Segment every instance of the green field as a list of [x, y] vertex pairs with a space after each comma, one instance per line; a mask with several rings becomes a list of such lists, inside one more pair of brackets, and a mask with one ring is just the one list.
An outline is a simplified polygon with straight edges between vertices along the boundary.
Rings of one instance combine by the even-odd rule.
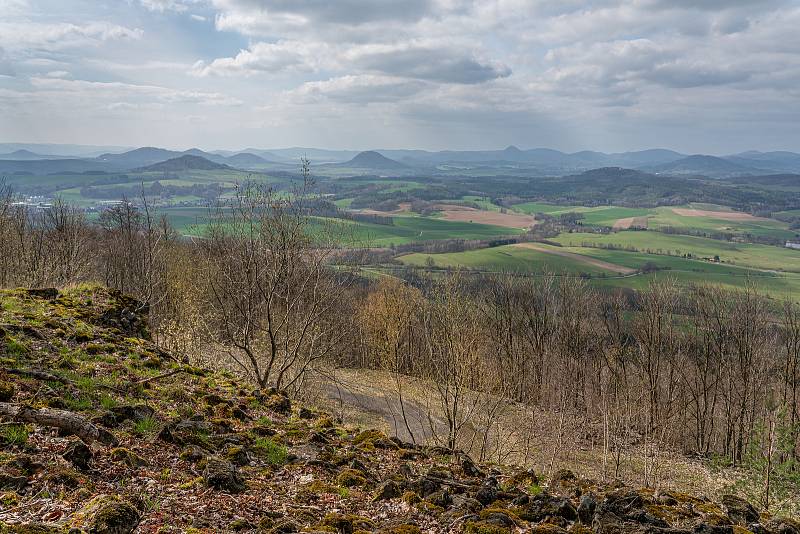
[[[524, 231], [497, 226], [410, 216], [394, 216], [394, 225], [386, 225], [338, 219], [326, 219], [312, 218], [311, 233], [322, 232], [325, 225], [332, 226], [332, 231], [339, 235], [344, 246], [356, 247], [387, 247], [418, 242], [449, 239], [489, 239], [520, 234]], [[157, 212], [165, 214], [179, 233], [195, 235], [201, 235], [205, 230], [208, 210], [204, 208], [168, 208]]]
[[560, 257], [544, 252], [509, 245], [454, 253], [427, 254], [423, 253], [417, 253], [405, 255], [398, 258], [403, 264], [421, 267], [430, 266], [431, 261], [435, 267], [456, 268], [469, 268], [478, 270], [529, 273], [551, 272], [555, 273], [605, 275], [614, 275], [611, 271], [568, 258]]
[[595, 226], [613, 226], [616, 221], [623, 218], [648, 216], [652, 214], [652, 210], [645, 208], [631, 208], [612, 206], [586, 207], [587, 206], [565, 206], [543, 203], [531, 202], [527, 203], [512, 205], [512, 209], [521, 213], [530, 214], [542, 213], [554, 216], [558, 216], [567, 213], [582, 213], [585, 217], [580, 221], [584, 224]]
[[348, 221], [344, 223], [347, 240], [359, 246], [381, 247], [426, 241], [448, 239], [490, 239], [504, 236], [519, 235], [524, 231], [497, 226], [465, 222], [448, 221], [439, 219], [410, 216], [396, 216], [392, 218], [394, 222], [393, 226]]
[[[747, 220], [731, 221], [710, 216], [686, 216], [675, 213], [672, 207], [644, 208], [630, 208], [611, 206], [594, 207], [559, 205], [537, 202], [531, 202], [513, 205], [512, 210], [528, 214], [543, 213], [556, 216], [572, 212], [583, 214], [582, 224], [587, 225], [612, 227], [618, 219], [633, 217], [648, 217], [648, 228], [655, 229], [669, 227], [713, 233], [728, 233], [780, 239], [791, 239], [798, 236], [798, 232], [790, 230], [787, 223], [773, 219], [767, 220]], [[681, 207], [702, 210], [732, 212], [731, 208], [712, 204], [692, 203]], [[792, 215], [793, 212], [781, 212], [781, 214]]]
[[788, 273], [770, 276], [733, 276], [721, 273], [705, 273], [660, 271], [655, 273], [641, 274], [623, 279], [605, 278], [593, 278], [592, 283], [600, 287], [607, 287], [628, 288], [640, 290], [646, 288], [652, 281], [669, 277], [675, 280], [682, 285], [709, 284], [717, 285], [727, 289], [739, 289], [751, 283], [760, 291], [776, 299], [789, 299], [795, 301], [800, 300], [800, 275]]
[[[686, 216], [675, 213], [671, 207], [660, 207], [652, 210], [648, 222], [650, 228], [656, 228], [671, 227], [683, 229], [692, 229], [713, 232], [720, 232], [738, 234], [749, 234], [754, 236], [769, 237], [780, 239], [790, 239], [796, 236], [796, 232], [789, 230], [789, 224], [776, 220], [752, 220], [732, 221], [706, 216]], [[690, 208], [718, 211], [730, 211], [729, 208], [714, 205], [694, 204]]]
[[695, 259], [627, 251], [577, 247], [543, 247], [548, 249], [568, 252], [637, 270], [647, 265], [659, 269], [654, 272], [639, 272], [629, 275], [624, 275], [571, 258], [556, 256], [547, 252], [511, 246], [494, 247], [457, 253], [428, 254], [418, 253], [405, 255], [398, 258], [403, 264], [420, 267], [464, 268], [485, 272], [497, 272], [527, 274], [551, 273], [569, 275], [590, 275], [594, 283], [602, 287], [624, 287], [643, 290], [653, 279], [668, 277], [675, 279], [680, 285], [711, 283], [730, 288], [740, 288], [749, 283], [755, 284], [759, 289], [776, 298], [800, 298], [800, 273], [794, 272], [779, 273]]
[[515, 211], [526, 214], [531, 214], [542, 213], [554, 215], [571, 212], [580, 212], [589, 209], [583, 206], [568, 206], [537, 202], [527, 202], [525, 203], [515, 204], [511, 207], [513, 211]]
[[712, 259], [717, 255], [722, 262], [746, 268], [793, 272], [800, 272], [800, 251], [780, 247], [747, 243], [730, 242], [690, 236], [665, 234], [651, 231], [627, 231], [608, 234], [574, 233], [563, 234], [552, 240], [567, 246], [581, 247], [604, 246], [611, 245], [656, 255], [668, 255], [680, 257], [686, 255], [702, 259]]

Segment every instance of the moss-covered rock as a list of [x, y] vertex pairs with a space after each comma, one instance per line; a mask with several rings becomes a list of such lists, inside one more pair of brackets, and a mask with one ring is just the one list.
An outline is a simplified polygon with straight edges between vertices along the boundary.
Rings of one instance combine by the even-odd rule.
[[421, 534], [420, 528], [416, 525], [406, 523], [406, 524], [395, 525], [386, 527], [378, 531], [381, 534]]
[[321, 526], [333, 528], [337, 532], [344, 534], [353, 534], [355, 530], [371, 530], [375, 527], [373, 521], [368, 518], [355, 515], [336, 513], [328, 513], [320, 523]]
[[229, 461], [214, 457], [212, 457], [207, 460], [203, 475], [206, 485], [215, 489], [232, 493], [240, 493], [246, 490], [246, 484], [235, 465]]
[[0, 522], [0, 534], [59, 534], [64, 532], [63, 530], [57, 527], [40, 523], [30, 523], [13, 525]]
[[15, 394], [16, 390], [14, 386], [11, 382], [0, 380], [0, 402], [7, 402], [11, 401]]
[[487, 520], [482, 520], [478, 521], [467, 522], [465, 532], [468, 534], [512, 534], [512, 530], [510, 527], [506, 527]]
[[145, 466], [148, 464], [147, 460], [129, 449], [123, 447], [119, 447], [114, 449], [109, 453], [112, 460], [118, 463], [121, 463], [133, 468]]
[[85, 530], [89, 534], [129, 534], [135, 530], [141, 518], [139, 511], [130, 503], [120, 496], [100, 495], [91, 500], [73, 516], [71, 526]]
[[337, 483], [344, 487], [352, 487], [363, 486], [368, 482], [362, 471], [348, 468], [341, 471], [337, 477]]
[[399, 483], [393, 480], [387, 480], [380, 485], [374, 495], [373, 499], [374, 501], [389, 500], [402, 496], [402, 488]]
[[721, 499], [723, 505], [729, 517], [733, 523], [743, 526], [747, 526], [751, 524], [759, 521], [759, 513], [748, 501], [734, 495], [723, 495]]

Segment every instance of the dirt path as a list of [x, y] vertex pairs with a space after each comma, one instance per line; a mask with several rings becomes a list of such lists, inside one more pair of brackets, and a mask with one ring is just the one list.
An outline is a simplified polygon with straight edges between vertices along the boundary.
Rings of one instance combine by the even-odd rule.
[[687, 208], [672, 208], [672, 211], [678, 215], [689, 217], [709, 217], [722, 220], [731, 221], [769, 221], [770, 219], [762, 217], [757, 217], [747, 213], [730, 211], [719, 211], [703, 210]]
[[415, 401], [406, 399], [404, 403], [405, 421], [402, 416], [403, 411], [396, 393], [373, 388], [351, 385], [327, 383], [324, 388], [326, 396], [330, 399], [359, 411], [380, 417], [388, 424], [391, 436], [396, 436], [406, 442], [423, 442], [430, 437], [432, 425], [438, 435], [447, 435], [447, 424], [435, 417], [429, 417], [427, 410], [421, 405]]
[[632, 227], [637, 228], [647, 228], [648, 224], [648, 219], [645, 215], [644, 217], [631, 217], [618, 219], [614, 224], [612, 228], [615, 230], [623, 230], [628, 229]]
[[622, 266], [579, 254], [561, 250], [557, 248], [546, 247], [536, 243], [517, 243], [514, 247], [526, 248], [550, 254], [561, 257], [568, 258], [592, 266], [611, 271], [618, 274], [633, 274], [637, 270]]
[[449, 221], [470, 222], [500, 226], [511, 228], [528, 229], [536, 223], [534, 216], [515, 213], [504, 213], [497, 211], [481, 210], [466, 206], [444, 204], [435, 207], [442, 212], [442, 218]]

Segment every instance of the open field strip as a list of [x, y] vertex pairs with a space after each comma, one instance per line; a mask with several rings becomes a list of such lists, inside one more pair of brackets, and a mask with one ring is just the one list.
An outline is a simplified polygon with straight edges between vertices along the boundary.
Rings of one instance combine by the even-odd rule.
[[575, 275], [586, 274], [601, 276], [618, 274], [632, 271], [619, 266], [570, 254], [559, 255], [534, 247], [522, 247], [518, 244], [451, 253], [414, 253], [400, 256], [396, 259], [406, 265], [421, 267], [433, 267], [457, 269], [464, 268], [487, 272], [541, 273], [546, 272]]
[[722, 241], [707, 238], [647, 231], [626, 231], [609, 234], [581, 233], [568, 233], [562, 234], [552, 240], [566, 246], [577, 247], [617, 247], [621, 251], [636, 251], [654, 255], [681, 257], [691, 255], [691, 259], [705, 259], [710, 260], [718, 257], [720, 262], [753, 269], [777, 271], [800, 272], [800, 251], [780, 247], [757, 244]]
[[721, 211], [705, 210], [690, 208], [670, 208], [673, 212], [681, 216], [688, 217], [706, 217], [728, 221], [769, 221], [770, 219], [762, 217], [757, 217], [747, 213], [731, 211]]
[[441, 215], [442, 220], [486, 224], [511, 228], [522, 229], [528, 229], [536, 223], [534, 216], [526, 215], [510, 212], [504, 213], [497, 211], [480, 210], [471, 207], [447, 204], [441, 204], [436, 206]]
[[644, 216], [639, 217], [628, 217], [619, 219], [613, 224], [612, 229], [617, 231], [622, 230], [626, 230], [632, 228], [648, 228], [648, 217]]
[[568, 251], [562, 250], [558, 247], [555, 247], [538, 243], [525, 242], [514, 245], [514, 247], [523, 248], [534, 250], [560, 257], [569, 259], [595, 267], [620, 274], [633, 274], [637, 269], [622, 266], [602, 260]]

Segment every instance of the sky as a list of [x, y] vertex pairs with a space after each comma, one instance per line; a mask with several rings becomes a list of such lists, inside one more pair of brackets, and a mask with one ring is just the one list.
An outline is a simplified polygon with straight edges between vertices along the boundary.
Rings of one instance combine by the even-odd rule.
[[546, 147], [569, 151], [587, 150], [618, 151], [663, 147], [690, 153], [727, 154], [750, 150], [800, 150], [800, 0], [26, 0], [0, 0], [0, 141], [225, 149], [307, 146], [343, 149], [398, 148], [447, 149], [491, 149], [513, 144], [521, 148]]

